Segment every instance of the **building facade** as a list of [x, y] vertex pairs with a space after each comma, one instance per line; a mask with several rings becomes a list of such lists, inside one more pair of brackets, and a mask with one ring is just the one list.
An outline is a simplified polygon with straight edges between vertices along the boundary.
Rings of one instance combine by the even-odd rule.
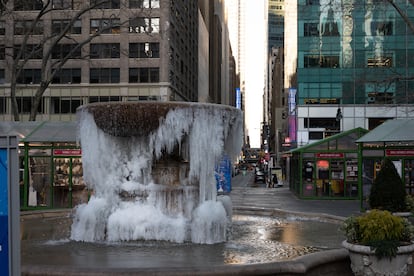
[[[207, 45], [211, 34], [200, 11], [201, 3], [210, 1], [126, 0], [97, 1], [59, 0], [42, 1], [18, 0], [6, 2], [0, 21], [0, 120], [14, 120], [12, 99], [14, 94], [17, 101], [19, 120], [33, 120], [30, 114], [36, 98], [40, 99], [36, 120], [54, 120], [63, 121], [76, 120], [75, 112], [78, 106], [92, 102], [153, 100], [160, 101], [199, 101], [199, 85], [207, 92], [210, 85], [207, 75], [199, 82], [200, 70], [211, 70], [208, 58], [212, 47]], [[199, 23], [204, 23], [201, 35], [204, 46], [200, 48]], [[200, 68], [199, 60], [203, 55], [205, 60]], [[41, 93], [42, 97], [36, 97], [36, 93]]]
[[[289, 30], [297, 34], [289, 33], [285, 42], [285, 88], [288, 92], [288, 106], [289, 130], [284, 135], [293, 141], [292, 147], [305, 145], [325, 138], [337, 133], [360, 127], [370, 130], [389, 118], [414, 118], [414, 61], [413, 57], [414, 49], [413, 34], [404, 19], [388, 1], [322, 0], [297, 0], [295, 12], [292, 8], [290, 19], [296, 21], [297, 28]], [[407, 1], [399, 0], [394, 2], [404, 13], [408, 21], [414, 22], [414, 6]], [[295, 66], [291, 64], [296, 60]]]

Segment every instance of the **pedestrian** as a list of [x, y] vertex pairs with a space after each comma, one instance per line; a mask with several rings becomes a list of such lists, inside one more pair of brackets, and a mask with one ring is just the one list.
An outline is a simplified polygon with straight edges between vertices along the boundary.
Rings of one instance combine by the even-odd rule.
[[274, 189], [275, 185], [276, 187], [278, 183], [278, 179], [276, 174], [273, 174], [272, 181], [272, 186]]

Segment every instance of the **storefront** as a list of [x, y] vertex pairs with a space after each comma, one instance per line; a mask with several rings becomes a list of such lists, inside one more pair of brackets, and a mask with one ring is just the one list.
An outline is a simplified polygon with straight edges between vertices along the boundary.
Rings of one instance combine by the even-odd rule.
[[363, 186], [362, 193], [362, 207], [369, 207], [366, 200], [369, 196], [370, 190], [376, 176], [381, 167], [381, 163], [384, 158], [388, 158], [392, 160], [396, 168], [399, 173], [406, 188], [407, 194], [414, 195], [414, 120], [410, 119], [394, 119], [385, 122], [368, 133], [356, 141], [361, 146], [362, 166], [362, 182]]
[[301, 198], [312, 198], [317, 199], [321, 198], [344, 199], [355, 199], [359, 198], [361, 194], [360, 175], [361, 166], [360, 149], [355, 141], [368, 132], [368, 131], [362, 128], [355, 128], [355, 129], [340, 133], [320, 141], [292, 150], [284, 154], [289, 184], [291, 190]]
[[75, 122], [0, 122], [0, 131], [12, 135], [17, 135], [19, 139], [20, 181], [20, 205], [22, 210], [26, 210], [42, 208], [71, 208], [80, 203], [87, 202], [89, 193], [83, 181], [82, 168], [81, 150], [76, 142], [77, 138], [77, 128]]

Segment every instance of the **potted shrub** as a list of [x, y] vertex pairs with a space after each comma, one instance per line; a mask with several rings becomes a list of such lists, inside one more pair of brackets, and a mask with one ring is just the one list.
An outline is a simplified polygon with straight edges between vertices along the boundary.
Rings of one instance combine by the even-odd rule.
[[385, 158], [382, 163], [381, 169], [378, 173], [371, 188], [369, 198], [369, 204], [372, 209], [376, 209], [387, 210], [394, 213], [399, 212], [404, 212], [408, 211], [406, 200], [407, 194], [401, 178], [396, 169], [393, 162], [389, 159]]
[[412, 254], [414, 251], [414, 245], [412, 241], [414, 229], [410, 222], [405, 218], [394, 215], [388, 211], [374, 209], [359, 216], [352, 216], [347, 218], [340, 228], [344, 232], [346, 239], [342, 244], [349, 252], [351, 263], [351, 268], [355, 275], [406, 275], [412, 262]]

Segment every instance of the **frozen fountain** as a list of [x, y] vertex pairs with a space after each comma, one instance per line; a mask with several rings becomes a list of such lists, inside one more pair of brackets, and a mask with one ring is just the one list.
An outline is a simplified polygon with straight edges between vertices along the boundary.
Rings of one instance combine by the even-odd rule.
[[179, 102], [129, 102], [125, 103], [96, 103], [82, 106], [78, 109], [79, 125], [79, 135], [82, 151], [84, 179], [88, 186], [93, 192], [88, 203], [77, 206], [71, 230], [71, 240], [86, 242], [103, 241], [160, 240], [180, 243], [187, 242], [206, 244], [220, 243], [227, 240], [228, 231], [231, 227], [231, 201], [227, 196], [217, 196], [216, 182], [214, 174], [216, 164], [225, 155], [235, 158], [240, 152], [242, 143], [242, 115], [239, 109], [223, 105]]

